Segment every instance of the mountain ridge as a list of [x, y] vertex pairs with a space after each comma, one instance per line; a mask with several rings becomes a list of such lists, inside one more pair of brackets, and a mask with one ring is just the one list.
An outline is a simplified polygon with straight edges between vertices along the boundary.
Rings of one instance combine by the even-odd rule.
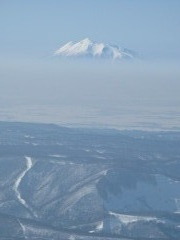
[[118, 60], [129, 59], [133, 59], [137, 56], [136, 55], [133, 51], [126, 48], [120, 48], [119, 46], [115, 45], [108, 44], [101, 42], [96, 42], [92, 41], [88, 38], [86, 38], [78, 42], [76, 42], [70, 41], [63, 45], [58, 49], [54, 52], [54, 56], [73, 57], [77, 58], [82, 57], [98, 59], [109, 59]]

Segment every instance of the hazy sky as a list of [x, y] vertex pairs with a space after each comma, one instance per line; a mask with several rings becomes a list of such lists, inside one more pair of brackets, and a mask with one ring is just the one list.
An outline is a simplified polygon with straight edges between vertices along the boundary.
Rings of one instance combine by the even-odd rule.
[[61, 44], [71, 40], [79, 40], [88, 37], [96, 41], [101, 41], [120, 45], [137, 51], [146, 56], [153, 57], [180, 57], [180, 33], [179, 29], [180, 23], [180, 0], [117, 0], [57, 0], [0, 0], [0, 47], [1, 55], [8, 54], [16, 54], [40, 56], [46, 56], [56, 49]]
[[[114, 122], [114, 126], [129, 123], [128, 126], [143, 122], [150, 125], [155, 124], [162, 120], [165, 125], [180, 126], [180, 71], [179, 67], [180, 57], [180, 0], [174, 0], [81, 0], [0, 0], [0, 120], [21, 120], [36, 121], [38, 116], [42, 116], [38, 120], [43, 121], [48, 119], [53, 122], [65, 122], [88, 123], [95, 122], [101, 124]], [[53, 52], [67, 41], [78, 41], [88, 37], [96, 42], [100, 41], [125, 47], [137, 51], [143, 58], [134, 62], [122, 63], [83, 61], [72, 61], [53, 58]]]

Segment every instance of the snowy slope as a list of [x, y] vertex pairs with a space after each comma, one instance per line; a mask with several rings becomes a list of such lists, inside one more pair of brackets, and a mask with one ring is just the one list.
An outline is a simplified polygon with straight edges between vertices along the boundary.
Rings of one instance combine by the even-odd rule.
[[0, 123], [0, 227], [0, 240], [40, 239], [55, 240], [63, 239], [80, 240], [113, 240], [117, 239], [126, 240], [180, 240], [180, 178], [179, 174], [180, 164], [179, 158], [180, 154], [180, 132], [148, 132], [104, 130], [63, 128], [55, 125], [12, 123]]
[[122, 59], [132, 59], [136, 56], [135, 55], [131, 50], [125, 49], [121, 49], [120, 47], [103, 43], [99, 43], [91, 41], [91, 40], [87, 38], [79, 42], [75, 42], [75, 43], [71, 41], [66, 44], [62, 46], [57, 50], [55, 51], [54, 55], [57, 56], [76, 57], [82, 57], [95, 58]]

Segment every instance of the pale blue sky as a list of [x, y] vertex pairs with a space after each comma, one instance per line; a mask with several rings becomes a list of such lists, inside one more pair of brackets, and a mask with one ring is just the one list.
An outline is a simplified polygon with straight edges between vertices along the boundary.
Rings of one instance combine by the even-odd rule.
[[180, 1], [178, 0], [83, 0], [0, 0], [0, 49], [1, 55], [6, 55], [10, 56], [15, 54], [30, 56], [48, 56], [54, 50], [62, 44], [70, 40], [79, 40], [88, 37], [96, 41], [102, 41], [120, 45], [134, 50], [147, 57], [163, 57], [167, 58], [180, 57]]

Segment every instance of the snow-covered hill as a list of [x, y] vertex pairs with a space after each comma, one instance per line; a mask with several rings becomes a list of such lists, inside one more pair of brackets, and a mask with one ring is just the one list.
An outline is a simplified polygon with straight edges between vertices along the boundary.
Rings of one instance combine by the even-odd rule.
[[91, 40], [87, 38], [79, 42], [75, 42], [75, 43], [71, 41], [62, 46], [57, 50], [55, 51], [54, 55], [57, 56], [76, 57], [81, 57], [107, 59], [121, 59], [119, 60], [126, 59], [132, 59], [135, 57], [135, 53], [133, 51], [126, 49], [121, 48], [117, 46], [103, 43], [99, 43], [91, 41]]
[[180, 240], [180, 178], [179, 174], [180, 166], [180, 132], [157, 132], [121, 131], [102, 129], [85, 129], [65, 128], [50, 124], [6, 123], [0, 122], [0, 240], [36, 240], [40, 239], [53, 240], [118, 240]]

